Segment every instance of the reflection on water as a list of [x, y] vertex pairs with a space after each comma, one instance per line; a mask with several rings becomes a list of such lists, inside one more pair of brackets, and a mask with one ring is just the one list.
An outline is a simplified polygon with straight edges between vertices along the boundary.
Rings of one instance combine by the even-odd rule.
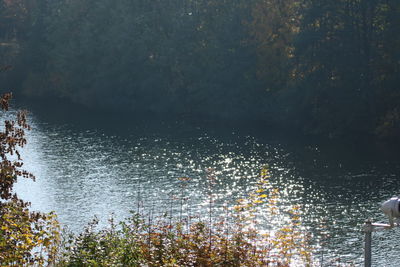
[[[268, 226], [280, 224], [284, 218], [284, 211], [294, 205], [301, 205], [303, 225], [312, 233], [313, 244], [318, 248], [316, 258], [328, 266], [332, 260], [345, 264], [351, 262], [358, 266], [362, 261], [362, 225], [365, 219], [385, 220], [378, 208], [381, 202], [399, 192], [400, 182], [398, 178], [399, 166], [395, 161], [379, 160], [379, 156], [368, 157], [364, 154], [355, 152], [350, 149], [331, 146], [322, 147], [297, 140], [271, 135], [240, 133], [231, 130], [190, 126], [179, 123], [164, 124], [152, 126], [137, 125], [128, 129], [122, 126], [116, 127], [77, 126], [74, 122], [58, 123], [30, 115], [33, 129], [29, 134], [28, 145], [23, 153], [26, 168], [37, 176], [37, 182], [23, 181], [16, 186], [21, 197], [31, 201], [34, 209], [44, 211], [56, 211], [61, 222], [73, 230], [80, 230], [95, 214], [104, 222], [112, 213], [118, 220], [128, 216], [130, 210], [155, 215], [173, 211], [175, 216], [200, 215], [207, 211], [209, 194], [206, 169], [212, 168], [217, 182], [211, 187], [215, 210], [213, 214], [219, 214], [224, 204], [230, 205], [253, 189], [262, 166], [268, 165], [271, 172], [271, 184], [280, 190], [280, 205], [283, 211], [282, 216], [275, 218], [264, 218]], [[400, 248], [391, 244], [400, 237], [398, 229], [385, 232], [376, 233], [373, 238], [374, 262], [380, 266], [396, 266]]]

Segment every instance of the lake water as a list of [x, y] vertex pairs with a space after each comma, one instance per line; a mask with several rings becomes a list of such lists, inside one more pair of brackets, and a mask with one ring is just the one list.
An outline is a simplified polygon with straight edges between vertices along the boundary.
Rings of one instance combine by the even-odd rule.
[[[265, 218], [267, 224], [272, 227], [284, 222], [285, 210], [295, 204], [301, 207], [303, 225], [312, 235], [313, 244], [317, 247], [315, 258], [320, 261], [322, 266], [332, 266], [335, 261], [347, 266], [351, 263], [357, 266], [363, 262], [363, 241], [362, 224], [368, 217], [378, 221], [387, 221], [379, 209], [381, 202], [400, 192], [400, 165], [396, 157], [371, 144], [357, 145], [353, 143], [323, 142], [302, 138], [292, 134], [273, 132], [266, 128], [260, 130], [229, 124], [198, 123], [138, 121], [127, 116], [121, 117], [90, 114], [82, 116], [81, 111], [59, 112], [41, 112], [31, 111], [29, 118], [32, 128], [28, 135], [28, 144], [23, 152], [25, 168], [37, 176], [36, 182], [24, 181], [18, 183], [17, 190], [21, 197], [32, 202], [33, 209], [46, 212], [55, 210], [62, 224], [77, 232], [96, 215], [103, 225], [111, 215], [118, 219], [126, 217], [133, 211], [154, 216], [172, 212], [174, 216], [201, 216], [208, 213], [209, 197], [212, 193], [214, 215], [223, 212], [225, 205], [230, 206], [253, 190], [262, 167], [268, 165], [271, 173], [271, 185], [280, 190], [279, 203], [282, 213], [277, 218]], [[373, 234], [373, 261], [376, 266], [399, 266], [400, 247], [396, 244], [400, 238], [400, 228]], [[210, 190], [207, 173], [211, 168], [216, 181]], [[180, 180], [181, 177], [190, 178], [189, 182]]]

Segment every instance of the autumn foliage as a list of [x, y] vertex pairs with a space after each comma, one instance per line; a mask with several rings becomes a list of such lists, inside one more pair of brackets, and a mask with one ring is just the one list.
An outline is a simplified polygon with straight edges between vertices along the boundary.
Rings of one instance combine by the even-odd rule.
[[[0, 166], [0, 252], [0, 266], [13, 266], [44, 265], [45, 262], [52, 262], [55, 258], [57, 247], [57, 241], [59, 236], [58, 225], [54, 214], [45, 214], [29, 211], [30, 204], [19, 198], [13, 191], [13, 187], [19, 177], [34, 179], [33, 175], [22, 168], [23, 164], [19, 149], [26, 145], [25, 131], [30, 129], [26, 119], [26, 112], [17, 112], [14, 119], [5, 119], [3, 129], [0, 133], [0, 155], [1, 159]], [[9, 93], [3, 95], [0, 100], [1, 106], [4, 113], [9, 112], [9, 105], [12, 95]]]
[[256, 211], [259, 207], [272, 217], [278, 213], [277, 203], [279, 191], [270, 185], [268, 171], [263, 169], [256, 188], [246, 199], [240, 199], [237, 204], [224, 215], [220, 216], [218, 220], [209, 221], [205, 213], [202, 218], [182, 218], [172, 222], [167, 215], [151, 220], [142, 215], [134, 214], [128, 219], [117, 224], [112, 220], [107, 228], [97, 229], [98, 219], [87, 226], [83, 232], [77, 235], [72, 234], [65, 238], [59, 262], [59, 266], [186, 266], [246, 266], [250, 267], [265, 266], [312, 266], [312, 251], [306, 235], [300, 224], [300, 210], [296, 207], [291, 207], [289, 223], [272, 231], [263, 231], [264, 227], [256, 219]]

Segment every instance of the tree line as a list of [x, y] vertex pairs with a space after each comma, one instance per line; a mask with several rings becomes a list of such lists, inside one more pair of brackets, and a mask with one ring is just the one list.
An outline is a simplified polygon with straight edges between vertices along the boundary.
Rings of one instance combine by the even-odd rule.
[[229, 0], [156, 0], [152, 1], [136, 0], [111, 1], [107, 0], [1, 0], [0, 5], [0, 56], [5, 65], [13, 65], [13, 69], [0, 77], [3, 83], [17, 89], [17, 93], [32, 97], [57, 97], [95, 108], [115, 109], [143, 113], [215, 117], [234, 119], [249, 119], [295, 127], [309, 134], [321, 134], [333, 137], [348, 134], [364, 134], [396, 139], [400, 132], [399, 86], [400, 78], [400, 2], [393, 0]]

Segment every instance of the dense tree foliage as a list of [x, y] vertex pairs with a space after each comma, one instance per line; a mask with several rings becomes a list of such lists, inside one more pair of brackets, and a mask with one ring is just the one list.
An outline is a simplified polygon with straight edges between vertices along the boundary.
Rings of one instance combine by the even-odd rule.
[[191, 1], [179, 0], [146, 2], [142, 1], [57, 1], [49, 4], [45, 7], [49, 14], [44, 20], [41, 34], [43, 46], [41, 59], [44, 63], [42, 67], [29, 70], [29, 77], [24, 86], [26, 93], [36, 95], [39, 89], [42, 93], [65, 97], [79, 103], [94, 106], [115, 106], [137, 111], [188, 113], [219, 114], [244, 107], [253, 83], [244, 70], [251, 70], [255, 55], [245, 42], [247, 33], [243, 24], [243, 10], [250, 8], [241, 3], [231, 4], [219, 1]]
[[[14, 70], [6, 80], [26, 95], [61, 97], [85, 105], [159, 114], [203, 115], [230, 118], [249, 118], [299, 127], [305, 132], [330, 136], [340, 136], [347, 133], [358, 133], [396, 138], [400, 132], [399, 89], [400, 49], [400, 4], [395, 0], [341, 0], [337, 1], [295, 0], [282, 1], [278, 0], [174, 0], [162, 1], [58, 0], [54, 1], [36, 0], [2, 1], [0, 17], [2, 43], [10, 43], [12, 38], [18, 41], [18, 56]], [[2, 57], [16, 52], [16, 47], [1, 50]], [[11, 18], [8, 14], [17, 14]]]
[[[378, 122], [386, 112], [392, 112], [396, 104], [387, 105], [384, 101], [391, 99], [398, 89], [399, 65], [399, 55], [392, 52], [397, 38], [397, 48], [399, 39], [400, 25], [393, 17], [395, 13], [399, 16], [399, 4], [394, 1], [380, 1], [372, 0], [354, 1], [309, 1], [303, 13], [301, 28], [295, 44], [298, 61], [297, 71], [301, 79], [299, 86], [302, 90], [306, 105], [306, 111], [314, 128], [322, 128], [331, 132], [338, 131], [355, 130], [368, 131], [383, 122]], [[386, 128], [385, 130], [395, 130]]]
[[[28, 178], [35, 179], [32, 174], [22, 169], [23, 164], [19, 149], [26, 145], [25, 130], [31, 129], [26, 120], [26, 113], [21, 111], [17, 113], [14, 120], [9, 118], [5, 120], [0, 132], [0, 262], [1, 266], [23, 266], [34, 265], [43, 266], [45, 261], [51, 263], [54, 259], [57, 248], [57, 243], [59, 235], [58, 224], [53, 214], [45, 214], [29, 211], [30, 204], [20, 199], [13, 190], [15, 184], [19, 178]], [[7, 93], [0, 97], [0, 106], [3, 113], [8, 112], [11, 94]]]

